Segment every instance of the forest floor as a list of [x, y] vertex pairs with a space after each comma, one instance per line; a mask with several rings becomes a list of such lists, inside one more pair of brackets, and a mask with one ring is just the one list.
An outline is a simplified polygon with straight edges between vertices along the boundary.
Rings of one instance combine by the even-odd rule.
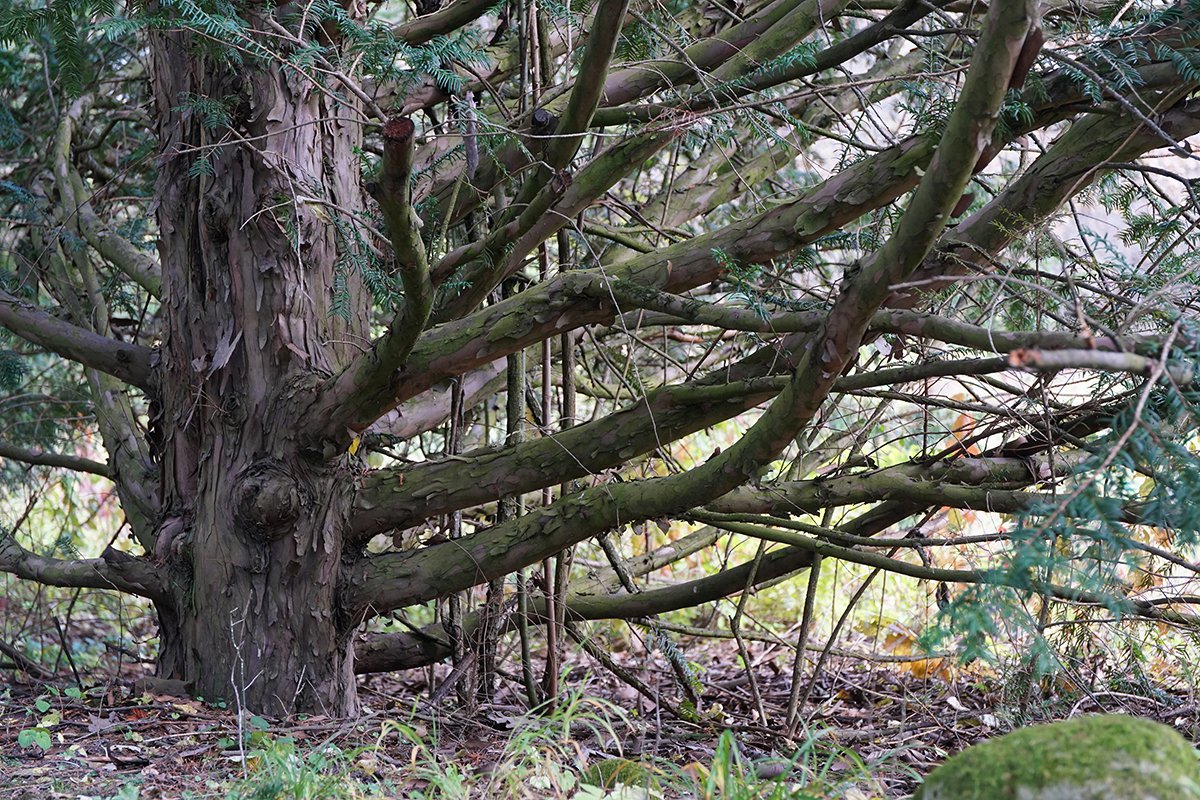
[[[362, 716], [352, 722], [319, 717], [277, 720], [134, 686], [146, 667], [132, 664], [108, 675], [92, 674], [82, 682], [38, 682], [8, 670], [0, 687], [0, 798], [114, 798], [529, 797], [695, 797], [900, 798], [911, 793], [922, 775], [965, 746], [1028, 723], [1100, 711], [1129, 713], [1165, 722], [1195, 741], [1200, 734], [1200, 706], [1185, 687], [1143, 684], [1139, 687], [1085, 686], [1062, 680], [1027, 681], [927, 662], [876, 663], [836, 656], [827, 661], [804, 706], [805, 728], [792, 740], [783, 734], [792, 666], [782, 657], [759, 660], [752, 685], [732, 642], [713, 642], [689, 651], [689, 659], [703, 666], [699, 714], [677, 715], [680, 691], [662, 654], [612, 654], [648, 690], [673, 699], [659, 705], [582, 654], [569, 655], [563, 674], [563, 701], [550, 713], [528, 714], [519, 676], [501, 675], [495, 701], [464, 709], [450, 690], [436, 707], [429, 703], [429, 671], [369, 677], [361, 682]], [[620, 757], [650, 765], [639, 781], [645, 788], [607, 792], [579, 786], [586, 767]], [[756, 690], [768, 722], [761, 725]], [[435, 685], [447, 674], [439, 667]]]

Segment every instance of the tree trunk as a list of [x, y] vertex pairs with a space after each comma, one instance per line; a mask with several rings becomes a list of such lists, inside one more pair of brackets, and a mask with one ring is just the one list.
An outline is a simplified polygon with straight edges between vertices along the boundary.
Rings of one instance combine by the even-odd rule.
[[[162, 382], [151, 425], [162, 468], [162, 509], [155, 555], [171, 569], [173, 607], [158, 609], [163, 628], [159, 674], [188, 680], [197, 696], [225, 699], [261, 713], [312, 712], [339, 715], [354, 713], [357, 704], [350, 647], [351, 622], [337, 604], [339, 568], [353, 480], [349, 455], [305, 452], [298, 435], [305, 427], [305, 410], [319, 379], [342, 366], [368, 339], [371, 302], [355, 260], [368, 258], [357, 152], [362, 137], [356, 101], [253, 53], [252, 43], [240, 65], [210, 53], [198, 38], [177, 32], [154, 32], [153, 79], [161, 145], [157, 191], [166, 338], [161, 342]], [[266, 19], [250, 17], [254, 29], [267, 29]]]

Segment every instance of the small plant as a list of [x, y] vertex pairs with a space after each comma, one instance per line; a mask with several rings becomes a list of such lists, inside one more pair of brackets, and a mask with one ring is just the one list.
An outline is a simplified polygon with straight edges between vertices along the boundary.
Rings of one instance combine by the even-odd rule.
[[262, 740], [262, 745], [248, 752], [246, 761], [248, 772], [245, 778], [230, 789], [227, 796], [230, 800], [315, 800], [371, 796], [350, 774], [354, 756], [330, 744], [303, 754], [297, 747], [295, 740], [289, 737], [281, 737], [276, 739]]
[[706, 800], [822, 800], [845, 797], [852, 789], [866, 787], [869, 795], [883, 793], [875, 776], [880, 764], [864, 762], [853, 750], [830, 744], [820, 729], [811, 732], [790, 759], [751, 759], [740, 746], [733, 732], [726, 730], [718, 737], [711, 762], [707, 765], [693, 763], [676, 772], [677, 776], [671, 783], [675, 791]]
[[601, 748], [620, 750], [620, 740], [615, 731], [614, 720], [625, 721], [623, 712], [611, 703], [585, 694], [586, 682], [577, 685], [552, 708], [536, 709], [518, 720], [486, 787], [486, 796], [520, 796], [532, 787], [548, 796], [571, 794], [579, 785], [578, 773], [585, 760], [578, 741], [585, 736], [598, 742]]
[[52, 745], [52, 741], [50, 731], [42, 727], [22, 729], [18, 735], [18, 743], [22, 748], [35, 747], [39, 748], [43, 752], [48, 751]]

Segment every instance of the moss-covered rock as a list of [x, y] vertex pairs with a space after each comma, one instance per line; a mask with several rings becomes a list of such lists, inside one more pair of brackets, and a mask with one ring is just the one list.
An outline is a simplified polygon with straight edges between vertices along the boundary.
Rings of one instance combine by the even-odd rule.
[[932, 772], [912, 800], [1200, 800], [1200, 769], [1195, 748], [1175, 730], [1157, 723], [1123, 715], [1095, 715], [1026, 728], [971, 747], [954, 756]]

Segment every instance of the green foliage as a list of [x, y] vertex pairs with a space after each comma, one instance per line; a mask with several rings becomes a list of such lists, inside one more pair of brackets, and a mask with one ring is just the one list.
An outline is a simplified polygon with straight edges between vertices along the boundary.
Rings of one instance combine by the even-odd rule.
[[14, 351], [0, 349], [0, 390], [11, 392], [16, 391], [24, 381], [28, 373], [28, 367], [19, 354]]
[[[941, 649], [953, 638], [964, 661], [994, 660], [996, 639], [1022, 630], [1040, 644], [1040, 622], [1028, 612], [1026, 598], [1040, 596], [1044, 586], [1058, 584], [1101, 598], [1110, 613], [1120, 618], [1135, 611], [1127, 596], [1125, 572], [1139, 567], [1144, 554], [1133, 531], [1128, 509], [1136, 509], [1136, 525], [1172, 530], [1175, 548], [1188, 548], [1200, 541], [1200, 467], [1186, 443], [1200, 430], [1200, 396], [1194, 388], [1143, 384], [1112, 418], [1108, 434], [1090, 445], [1094, 455], [1077, 470], [1078, 478], [1058, 488], [1058, 500], [1036, 505], [1017, 517], [1007, 532], [1010, 545], [985, 573], [990, 583], [967, 586], [939, 614], [938, 623], [925, 630], [922, 642], [931, 650]], [[1193, 329], [1186, 327], [1173, 363], [1200, 365]], [[1037, 658], [1046, 670], [1052, 668], [1054, 659]]]
[[[394, 56], [400, 62], [407, 64], [408, 69], [395, 76], [404, 81], [413, 82], [429, 77], [442, 90], [452, 94], [460, 94], [464, 87], [464, 80], [459, 74], [448, 68], [449, 64], [456, 63], [480, 65], [489, 63], [489, 59], [473, 29], [466, 29], [452, 36], [438, 36], [421, 46], [415, 47], [396, 41]], [[387, 76], [389, 70], [379, 66], [380, 77]]]
[[637, 20], [623, 28], [617, 42], [615, 50], [615, 61], [638, 61], [651, 59], [659, 55], [664, 50], [661, 38], [654, 29], [670, 24], [670, 20], [655, 9], [645, 16], [645, 22]]
[[180, 97], [180, 103], [172, 110], [188, 112], [198, 117], [205, 129], [214, 130], [227, 127], [231, 124], [231, 105], [237, 102], [237, 97], [227, 97], [220, 100], [191, 94]]
[[246, 780], [231, 788], [227, 796], [231, 800], [334, 800], [338, 798], [362, 796], [361, 788], [346, 775], [352, 764], [352, 754], [344, 752], [332, 744], [305, 753], [298, 748], [295, 740], [289, 737], [274, 738], [269, 736], [261, 739], [261, 744], [247, 753], [246, 758], [251, 770]]
[[67, 92], [73, 96], [80, 95], [87, 80], [91, 68], [84, 51], [85, 41], [79, 30], [80, 23], [94, 17], [114, 14], [115, 0], [52, 0], [44, 7], [32, 7], [10, 3], [0, 4], [0, 44], [24, 45], [49, 37], [54, 72]]
[[48, 751], [52, 745], [51, 732], [44, 727], [22, 729], [18, 735], [18, 744], [22, 747], [35, 747], [43, 751]]

